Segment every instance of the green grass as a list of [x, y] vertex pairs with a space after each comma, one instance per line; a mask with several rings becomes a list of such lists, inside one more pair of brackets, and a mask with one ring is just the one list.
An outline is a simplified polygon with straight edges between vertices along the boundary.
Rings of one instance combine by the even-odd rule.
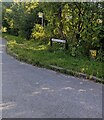
[[[29, 40], [29, 41], [24, 39], [24, 38], [14, 36], [3, 34], [3, 38], [4, 36], [7, 40], [8, 41], [7, 46], [7, 50], [11, 55], [15, 54], [15, 55], [18, 59], [34, 65], [42, 66], [43, 67], [47, 67], [47, 69], [49, 65], [53, 65], [64, 68], [65, 69], [74, 71], [84, 73], [88, 75], [95, 76], [103, 79], [104, 77], [102, 69], [102, 67], [104, 64], [104, 63], [102, 63], [92, 59], [88, 59], [87, 57], [74, 57], [70, 56], [69, 51], [64, 50], [63, 48], [63, 45], [55, 44], [51, 47], [50, 48], [49, 41]], [[62, 46], [62, 47], [58, 47], [61, 46]]]

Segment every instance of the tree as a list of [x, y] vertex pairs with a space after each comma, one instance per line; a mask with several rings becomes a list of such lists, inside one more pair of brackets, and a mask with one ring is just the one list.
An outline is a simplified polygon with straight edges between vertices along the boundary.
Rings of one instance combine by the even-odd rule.
[[[79, 2], [81, 3], [75, 2], [50, 2], [44, 3], [46, 2], [40, 3], [42, 2], [37, 3], [21, 2], [15, 2], [11, 3], [3, 3], [3, 27], [6, 27], [9, 34], [18, 35], [19, 35], [26, 38], [26, 39], [30, 39], [34, 34], [36, 39], [37, 38], [35, 33], [39, 33], [40, 35], [39, 39], [55, 37], [55, 38], [66, 39], [70, 45], [70, 49], [74, 49], [75, 52], [77, 51], [82, 53], [88, 55], [90, 49], [96, 49], [98, 52], [101, 48], [101, 45], [103, 41], [104, 35], [103, 36], [104, 25], [103, 10], [104, 2]], [[42, 26], [37, 24], [41, 24], [41, 21], [38, 16], [38, 12], [43, 12], [44, 16], [44, 26]], [[79, 54], [76, 53], [78, 56]]]

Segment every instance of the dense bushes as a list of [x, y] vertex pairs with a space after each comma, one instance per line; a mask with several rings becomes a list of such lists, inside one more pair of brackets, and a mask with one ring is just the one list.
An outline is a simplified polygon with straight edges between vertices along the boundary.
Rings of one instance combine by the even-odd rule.
[[[97, 60], [103, 60], [103, 53], [101, 52], [103, 48], [102, 46], [103, 42], [104, 35], [103, 34], [104, 30], [103, 27], [104, 23], [102, 13], [103, 15], [103, 6], [104, 2], [99, 3], [97, 2], [90, 2], [82, 3], [84, 2], [78, 3], [79, 2], [60, 3], [62, 2], [54, 3], [49, 3], [51, 2], [45, 3], [35, 3], [30, 3], [26, 2], [20, 3], [11, 3], [7, 2], [9, 3], [3, 3], [3, 28], [6, 28], [6, 32], [13, 35], [20, 36], [24, 37], [29, 40], [31, 38], [41, 40], [49, 40], [50, 37], [58, 38], [63, 39], [67, 39], [69, 44], [69, 53], [73, 56], [89, 56], [90, 54], [90, 50], [97, 50]], [[43, 12], [43, 22], [43, 26], [41, 25], [42, 23], [42, 18], [39, 18], [38, 14], [39, 12]]]

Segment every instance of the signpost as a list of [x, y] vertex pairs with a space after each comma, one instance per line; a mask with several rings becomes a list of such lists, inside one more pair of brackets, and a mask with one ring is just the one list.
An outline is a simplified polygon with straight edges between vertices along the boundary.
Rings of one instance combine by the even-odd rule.
[[68, 49], [68, 45], [67, 40], [58, 39], [52, 38], [50, 40], [50, 46], [52, 46], [52, 42], [58, 42], [66, 44], [65, 45], [65, 49], [67, 50]]
[[42, 25], [43, 27], [43, 13], [41, 12], [38, 13], [39, 18], [41, 18], [42, 20]]

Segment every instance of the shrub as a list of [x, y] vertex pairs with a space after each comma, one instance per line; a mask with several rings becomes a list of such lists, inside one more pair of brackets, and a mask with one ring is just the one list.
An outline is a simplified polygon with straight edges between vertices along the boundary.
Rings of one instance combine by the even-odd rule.
[[40, 39], [38, 40], [43, 39], [44, 39], [45, 35], [46, 37], [45, 31], [43, 27], [44, 26], [39, 25], [41, 24], [36, 24], [33, 29], [32, 32], [31, 38], [32, 37], [34, 39]]

